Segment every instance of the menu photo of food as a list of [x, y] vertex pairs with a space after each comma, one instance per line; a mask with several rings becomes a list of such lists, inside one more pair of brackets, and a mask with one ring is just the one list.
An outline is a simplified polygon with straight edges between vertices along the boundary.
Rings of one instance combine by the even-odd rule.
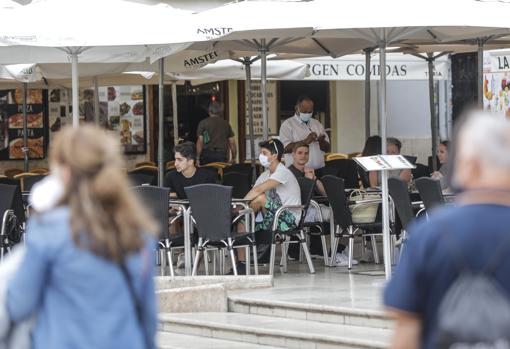
[[[29, 158], [34, 159], [39, 159], [44, 157], [44, 141], [43, 136], [35, 138], [28, 138], [28, 154]], [[9, 159], [23, 159], [24, 155], [23, 151], [24, 141], [22, 137], [10, 141], [9, 146]]]
[[[27, 104], [42, 104], [43, 102], [43, 94], [42, 90], [38, 89], [31, 89], [27, 90]], [[23, 105], [23, 100], [24, 96], [23, 89], [16, 89], [10, 91], [10, 95], [9, 102], [10, 104], [14, 104]]]
[[[43, 112], [33, 114], [27, 114], [27, 128], [43, 128]], [[17, 113], [9, 116], [9, 128], [13, 129], [24, 128], [24, 117], [23, 113]]]
[[107, 104], [107, 115], [109, 127], [112, 130], [118, 132], [121, 143], [126, 153], [143, 153], [146, 151], [145, 128], [145, 114], [144, 91], [143, 86], [108, 86], [99, 88], [99, 102]]
[[[26, 106], [23, 105], [23, 89], [0, 91], [0, 95], [8, 96], [0, 105], [0, 114], [2, 115], [3, 123], [2, 136], [4, 147], [0, 147], [0, 160], [20, 160], [24, 159], [24, 126], [26, 126], [27, 140], [27, 154], [29, 159], [39, 159], [44, 158], [47, 144], [48, 121], [49, 105], [43, 103], [48, 103], [49, 93], [44, 90], [28, 90], [27, 95]], [[26, 125], [25, 124], [24, 108], [26, 108]]]

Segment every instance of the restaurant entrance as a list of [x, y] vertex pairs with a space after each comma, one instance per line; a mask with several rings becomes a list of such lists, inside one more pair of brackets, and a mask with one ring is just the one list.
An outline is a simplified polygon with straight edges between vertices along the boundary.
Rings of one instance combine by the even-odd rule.
[[[208, 116], [207, 110], [211, 101], [215, 100], [221, 103], [224, 107], [224, 116], [228, 121], [228, 103], [223, 102], [228, 99], [228, 84], [226, 81], [202, 84], [193, 86], [188, 80], [182, 85], [178, 85], [177, 88], [179, 142], [189, 141], [196, 142], [196, 132], [199, 122]], [[171, 86], [166, 85], [164, 89], [164, 162], [173, 160], [174, 135], [173, 132], [173, 102], [171, 96]], [[154, 117], [153, 122], [152, 153], [153, 159], [157, 159], [158, 129], [158, 86], [153, 86], [154, 101], [153, 106], [153, 113]]]

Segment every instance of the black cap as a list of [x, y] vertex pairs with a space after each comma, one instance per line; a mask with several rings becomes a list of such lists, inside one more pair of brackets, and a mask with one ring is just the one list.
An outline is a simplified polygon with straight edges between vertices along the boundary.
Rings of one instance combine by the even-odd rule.
[[271, 153], [272, 154], [277, 154], [279, 160], [283, 156], [284, 148], [283, 144], [280, 140], [276, 138], [273, 138], [266, 141], [263, 141], [259, 143], [259, 147], [262, 148], [268, 149]]

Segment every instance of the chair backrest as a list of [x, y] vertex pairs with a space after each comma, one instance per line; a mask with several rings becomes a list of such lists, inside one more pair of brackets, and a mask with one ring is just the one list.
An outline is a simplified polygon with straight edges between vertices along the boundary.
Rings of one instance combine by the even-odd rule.
[[160, 227], [160, 236], [165, 237], [169, 235], [169, 196], [170, 192], [168, 188], [152, 186], [135, 186], [133, 189], [138, 197], [155, 220], [156, 220]]
[[31, 173], [38, 174], [47, 175], [49, 172], [50, 171], [46, 168], [34, 168], [30, 170]]
[[7, 176], [9, 178], [14, 178], [14, 176], [19, 174], [23, 173], [23, 170], [14, 168], [9, 168], [11, 169], [6, 169], [4, 172], [5, 176]]
[[152, 175], [149, 175], [141, 173], [128, 173], [128, 177], [134, 187], [135, 186], [149, 185], [153, 184], [154, 178], [156, 178]]
[[340, 153], [330, 153], [326, 155], [325, 156], [325, 161], [327, 162], [332, 160], [341, 159], [346, 159], [348, 158], [348, 154]]
[[432, 171], [431, 171], [429, 167], [423, 164], [417, 163], [415, 165], [416, 167], [410, 171], [412, 171], [413, 178], [416, 179], [423, 177], [429, 177]]
[[142, 166], [136, 168], [129, 171], [128, 170], [128, 175], [131, 179], [131, 176], [135, 175], [139, 175], [150, 176], [152, 179], [149, 183], [154, 186], [157, 185], [158, 172], [158, 168], [157, 167], [149, 166]]
[[441, 181], [426, 177], [422, 177], [415, 180], [416, 188], [417, 188], [426, 210], [429, 210], [437, 206], [444, 204], [444, 199], [441, 188], [440, 182]]
[[156, 163], [151, 161], [142, 161], [144, 162], [140, 162], [135, 164], [135, 168], [141, 167], [143, 166], [147, 166], [156, 167]]
[[322, 176], [321, 181], [325, 189], [328, 200], [333, 211], [334, 220], [336, 225], [339, 225], [342, 229], [352, 225], [352, 219], [351, 214], [349, 210], [346, 196], [345, 191], [345, 187], [344, 180], [340, 178], [331, 175], [327, 175], [323, 177]]
[[23, 192], [30, 192], [33, 186], [38, 182], [42, 180], [47, 176], [43, 174], [37, 174], [39, 175], [29, 176], [21, 178], [22, 188]]
[[14, 185], [0, 184], [0, 219], [2, 219], [3, 215], [6, 210], [13, 210], [19, 222], [25, 222], [25, 213], [22, 198], [21, 192], [19, 186]]
[[308, 210], [312, 197], [314, 190], [315, 185], [315, 181], [305, 177], [301, 177], [297, 179], [300, 189], [301, 197], [301, 204], [306, 207], [302, 213], [301, 218], [298, 225], [298, 229], [302, 227], [304, 223], [304, 219]]
[[232, 197], [237, 198], [244, 198], [249, 191], [251, 190], [251, 186], [250, 173], [232, 172], [224, 173], [222, 180], [223, 185], [227, 186], [231, 186], [233, 188], [232, 193]]
[[414, 216], [410, 199], [407, 183], [399, 178], [392, 177], [388, 179], [389, 193], [393, 200], [395, 207], [397, 213], [399, 217], [402, 224], [402, 228], [405, 229], [412, 220], [413, 220]]
[[[337, 159], [326, 162], [326, 168], [337, 168], [336, 176], [344, 179], [344, 183], [347, 188], [358, 188], [359, 184], [357, 168], [356, 162], [354, 160], [345, 158], [346, 159]], [[333, 173], [324, 173], [324, 175], [331, 174]]]
[[191, 214], [195, 220], [199, 236], [205, 240], [216, 241], [225, 240], [231, 236], [232, 228], [232, 210], [231, 206], [232, 192], [232, 187], [215, 184], [201, 184], [184, 188], [186, 195], [189, 200], [191, 208]]

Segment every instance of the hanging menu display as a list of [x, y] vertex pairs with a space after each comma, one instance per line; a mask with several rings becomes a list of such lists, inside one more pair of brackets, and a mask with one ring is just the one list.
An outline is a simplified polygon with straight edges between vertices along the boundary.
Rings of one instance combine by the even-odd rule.
[[[262, 104], [262, 100], [261, 85], [260, 81], [253, 81], [251, 82], [253, 113], [254, 132], [256, 136], [261, 136], [263, 133]], [[277, 103], [276, 96], [277, 86], [275, 81], [268, 81], [266, 95], [267, 95], [268, 117], [268, 126], [269, 130], [267, 134], [272, 135], [277, 133]], [[249, 136], [249, 118], [247, 98], [246, 99], [246, 136]]]
[[[24, 149], [23, 130], [24, 123], [23, 106], [23, 90], [17, 89], [15, 90], [0, 90], [0, 160], [22, 160], [24, 157], [23, 147]], [[36, 89], [27, 90], [27, 115], [28, 155], [29, 159], [41, 159], [45, 157], [47, 145], [46, 131], [47, 129], [47, 114], [44, 101], [46, 97], [45, 91]]]
[[[112, 131], [119, 136], [122, 145], [126, 154], [146, 153], [145, 104], [144, 97], [145, 95], [143, 86], [109, 86], [107, 87], [99, 87], [98, 91], [99, 97], [99, 124], [104, 127]], [[72, 123], [72, 107], [66, 111], [66, 105], [70, 105], [70, 91], [62, 90], [50, 90], [50, 95], [49, 100], [50, 128], [52, 135], [60, 129], [64, 125]], [[94, 95], [94, 90], [89, 88], [80, 90], [79, 97], [79, 110], [80, 122], [95, 122]]]

